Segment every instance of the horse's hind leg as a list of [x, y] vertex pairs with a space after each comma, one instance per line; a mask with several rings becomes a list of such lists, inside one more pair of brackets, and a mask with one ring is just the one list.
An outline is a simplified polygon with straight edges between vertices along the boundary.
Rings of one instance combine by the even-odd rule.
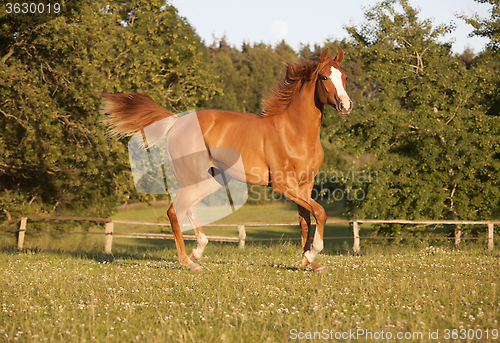
[[[188, 267], [192, 270], [202, 270], [202, 267], [195, 262], [200, 259], [208, 240], [205, 234], [195, 211], [196, 206], [202, 199], [216, 191], [222, 187], [215, 179], [208, 179], [194, 187], [179, 188], [179, 191], [167, 213], [171, 222], [179, 258], [181, 264]], [[182, 234], [181, 226], [186, 214], [187, 214], [197, 238], [197, 248], [194, 249], [190, 256], [188, 256], [186, 250]]]
[[181, 265], [189, 267], [192, 270], [199, 271], [203, 268], [197, 264], [190, 259], [187, 254], [182, 232], [181, 227], [185, 214], [186, 210], [182, 211], [183, 207], [181, 206], [178, 207], [181, 213], [176, 213], [176, 208], [173, 206], [176, 202], [174, 198], [174, 202], [167, 211], [167, 214], [171, 223], [175, 242], [179, 259]]

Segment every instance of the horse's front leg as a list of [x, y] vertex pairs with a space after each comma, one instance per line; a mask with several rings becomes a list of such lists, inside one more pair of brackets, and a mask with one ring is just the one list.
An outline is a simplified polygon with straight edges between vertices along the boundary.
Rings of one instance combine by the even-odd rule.
[[311, 232], [310, 229], [311, 225], [310, 212], [305, 208], [299, 205], [298, 204], [299, 224], [301, 229], [302, 247], [302, 253], [303, 255], [306, 251], [310, 250], [310, 236]]
[[[282, 190], [286, 197], [294, 201], [299, 207], [299, 212], [302, 237], [302, 254], [303, 252], [301, 263], [304, 268], [309, 267], [311, 268], [316, 272], [328, 273], [327, 269], [314, 261], [317, 255], [323, 248], [323, 238], [324, 228], [327, 218], [324, 208], [311, 198], [312, 184], [307, 187], [301, 187], [297, 185], [296, 187], [287, 186], [285, 190]], [[312, 213], [316, 220], [316, 228], [312, 245], [310, 243], [310, 213]]]

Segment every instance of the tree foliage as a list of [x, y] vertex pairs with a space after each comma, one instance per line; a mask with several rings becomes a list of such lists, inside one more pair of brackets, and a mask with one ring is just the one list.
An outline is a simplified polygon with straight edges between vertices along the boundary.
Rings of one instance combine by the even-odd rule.
[[[357, 89], [372, 89], [357, 106], [347, 126], [331, 128], [331, 138], [343, 137], [345, 151], [349, 151], [357, 170], [373, 170], [378, 172], [377, 181], [369, 182], [352, 180], [347, 182], [350, 189], [363, 189], [366, 199], [348, 202], [349, 216], [358, 218], [453, 219], [487, 219], [498, 216], [500, 176], [500, 117], [487, 115], [488, 106], [477, 100], [494, 88], [487, 66], [479, 64], [469, 69], [461, 59], [452, 55], [448, 44], [440, 43], [438, 39], [452, 28], [445, 26], [434, 27], [430, 21], [418, 19], [418, 12], [405, 1], [385, 1], [366, 11], [366, 21], [361, 25], [346, 28], [352, 37], [366, 77], [355, 80]], [[396, 3], [402, 10], [397, 12]]]
[[488, 38], [490, 40], [485, 50], [481, 52], [472, 62], [475, 65], [481, 66], [486, 66], [487, 74], [484, 76], [488, 78], [495, 84], [494, 88], [489, 89], [488, 92], [484, 92], [480, 100], [487, 106], [489, 106], [488, 114], [493, 115], [498, 115], [500, 111], [500, 58], [498, 54], [500, 47], [500, 1], [496, 0], [475, 0], [479, 2], [492, 5], [490, 18], [481, 18], [477, 15], [472, 17], [461, 16], [467, 23], [471, 24], [474, 28], [472, 35]]
[[262, 99], [270, 93], [278, 80], [283, 78], [285, 69], [282, 61], [297, 61], [298, 57], [294, 50], [283, 41], [275, 47], [262, 43], [249, 44], [245, 43], [240, 50], [229, 46], [224, 36], [212, 44], [209, 48], [210, 59], [213, 67], [219, 76], [219, 85], [223, 90], [223, 94], [216, 95], [213, 100], [204, 104], [208, 108], [215, 108], [254, 113], [262, 112], [261, 103]]
[[126, 150], [123, 144], [106, 136], [99, 112], [102, 92], [146, 91], [168, 109], [179, 111], [196, 106], [220, 90], [215, 85], [216, 76], [208, 66], [206, 49], [190, 25], [178, 15], [174, 8], [159, 1], [132, 1], [103, 4], [92, 1], [84, 1], [73, 5], [63, 3], [64, 10], [60, 14], [31, 21], [7, 16], [2, 8], [0, 39], [0, 82], [0, 201], [3, 218], [9, 226], [20, 216], [35, 212], [39, 213], [66, 212], [81, 215], [105, 216], [112, 212], [116, 205], [134, 192]]
[[[162, 0], [100, 1], [85, 0], [77, 2], [62, 2], [62, 12], [56, 15], [18, 16], [1, 11], [0, 21], [0, 218], [11, 227], [22, 214], [62, 212], [81, 215], [105, 216], [128, 198], [139, 199], [132, 183], [125, 143], [106, 136], [99, 112], [101, 93], [147, 92], [161, 105], [174, 112], [210, 108], [261, 113], [261, 101], [284, 75], [283, 62], [317, 58], [326, 46], [333, 55], [341, 46], [346, 54], [342, 67], [349, 77], [347, 88], [355, 106], [349, 120], [340, 119], [333, 108], [325, 107], [321, 133], [325, 154], [324, 171], [350, 173], [351, 177], [324, 181], [317, 185], [318, 190], [341, 188], [354, 199], [353, 189], [361, 190], [364, 197], [359, 201], [344, 201], [350, 218], [463, 219], [486, 219], [498, 216], [500, 180], [500, 81], [498, 47], [499, 4], [497, 0], [477, 0], [492, 4], [491, 18], [461, 17], [475, 28], [474, 34], [491, 39], [488, 48], [476, 55], [469, 49], [460, 55], [453, 55], [450, 44], [441, 42], [443, 35], [453, 30], [451, 25], [435, 26], [431, 20], [421, 18], [419, 12], [406, 1], [384, 1], [366, 10], [363, 23], [346, 27], [350, 40], [326, 40], [323, 45], [304, 45], [296, 52], [284, 41], [274, 46], [262, 43], [245, 43], [240, 47], [230, 46], [224, 37], [207, 47], [186, 20], [179, 16], [175, 8]], [[376, 178], [352, 178], [375, 171]]]
[[496, 51], [500, 48], [500, 0], [475, 0], [476, 2], [484, 4], [489, 4], [493, 6], [490, 11], [491, 15], [490, 18], [481, 18], [477, 15], [472, 17], [468, 17], [464, 15], [461, 16], [467, 23], [473, 26], [474, 30], [471, 35], [483, 37], [490, 39], [488, 46], [491, 50]]

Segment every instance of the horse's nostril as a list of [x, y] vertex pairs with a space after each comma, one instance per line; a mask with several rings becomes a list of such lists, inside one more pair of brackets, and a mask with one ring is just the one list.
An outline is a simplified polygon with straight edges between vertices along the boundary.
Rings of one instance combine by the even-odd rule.
[[353, 105], [352, 101], [349, 101], [349, 106], [344, 108], [349, 111], [352, 110], [353, 106]]

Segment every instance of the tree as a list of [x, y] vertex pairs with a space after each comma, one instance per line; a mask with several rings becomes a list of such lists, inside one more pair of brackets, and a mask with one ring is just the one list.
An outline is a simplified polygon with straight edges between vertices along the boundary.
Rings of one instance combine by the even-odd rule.
[[110, 36], [109, 44], [118, 52], [116, 59], [110, 66], [107, 77], [116, 82], [109, 82], [107, 91], [114, 92], [147, 91], [150, 96], [157, 100], [160, 105], [174, 112], [179, 112], [199, 106], [221, 91], [215, 86], [216, 75], [208, 64], [208, 52], [201, 39], [185, 19], [179, 16], [175, 7], [166, 4], [164, 0], [145, 1], [141, 0], [131, 1], [113, 1], [106, 9], [105, 13], [114, 20], [116, 32]]
[[12, 226], [20, 216], [32, 213], [71, 213], [81, 215], [108, 216], [116, 206], [134, 193], [125, 146], [115, 139], [108, 139], [99, 112], [102, 92], [120, 92], [145, 91], [152, 95], [158, 102], [174, 111], [181, 111], [198, 105], [220, 90], [215, 85], [216, 77], [209, 66], [207, 51], [194, 31], [184, 19], [178, 16], [175, 8], [160, 1], [133, 1], [102, 4], [92, 1], [83, 1], [66, 7], [59, 15], [43, 16], [33, 21], [22, 16], [11, 18], [2, 8], [0, 32], [0, 148], [0, 203], [5, 226]]
[[212, 65], [219, 76], [219, 85], [223, 90], [223, 94], [216, 96], [212, 101], [205, 104], [206, 107], [254, 113], [262, 112], [261, 103], [262, 99], [270, 93], [275, 86], [277, 81], [284, 77], [285, 69], [282, 61], [289, 61], [293, 62], [297, 60], [297, 56], [293, 49], [283, 41], [274, 47], [260, 42], [252, 45], [244, 43], [241, 50], [229, 46], [224, 38], [213, 43], [209, 48]]
[[460, 17], [475, 28], [471, 35], [483, 37], [490, 39], [486, 49], [479, 54], [471, 63], [480, 68], [483, 72], [483, 77], [495, 86], [489, 90], [491, 91], [484, 93], [480, 100], [484, 105], [489, 107], [488, 112], [489, 115], [500, 115], [500, 59], [497, 54], [500, 48], [500, 1], [496, 0], [479, 0], [480, 3], [488, 3], [492, 5], [491, 14], [490, 18], [480, 18], [479, 16], [467, 17], [463, 15]]
[[477, 15], [469, 17], [462, 15], [460, 17], [475, 28], [471, 35], [489, 38], [490, 40], [488, 47], [493, 51], [497, 51], [500, 47], [500, 0], [475, 0], [476, 2], [484, 4], [490, 4], [493, 6], [491, 10], [491, 17], [487, 19], [481, 18]]
[[245, 95], [247, 91], [248, 83], [248, 76], [249, 72], [242, 62], [243, 55], [238, 49], [229, 46], [224, 37], [219, 40], [214, 42], [209, 48], [210, 61], [213, 68], [218, 76], [218, 85], [223, 91], [215, 96], [213, 99], [205, 104], [205, 108], [210, 108], [246, 112], [246, 102]]
[[[403, 1], [385, 1], [371, 8], [365, 13], [366, 21], [361, 25], [347, 28], [353, 40], [354, 48], [359, 50], [364, 76], [358, 79], [357, 89], [373, 88], [355, 108], [347, 125], [331, 128], [330, 140], [336, 142], [352, 155], [351, 168], [357, 177], [345, 180], [346, 190], [361, 189], [364, 196], [362, 201], [347, 201], [348, 215], [353, 218], [458, 219], [487, 219], [498, 216], [500, 176], [500, 123], [498, 117], [486, 116], [486, 107], [473, 101], [491, 88], [477, 68], [466, 69], [465, 64], [451, 54], [449, 45], [438, 42], [438, 38], [453, 28], [445, 25], [434, 27], [431, 21], [418, 19], [418, 11]], [[369, 181], [365, 177], [369, 171], [377, 171], [377, 178]], [[392, 226], [386, 233], [394, 234], [396, 229]], [[397, 5], [402, 9], [401, 13], [396, 10]]]

